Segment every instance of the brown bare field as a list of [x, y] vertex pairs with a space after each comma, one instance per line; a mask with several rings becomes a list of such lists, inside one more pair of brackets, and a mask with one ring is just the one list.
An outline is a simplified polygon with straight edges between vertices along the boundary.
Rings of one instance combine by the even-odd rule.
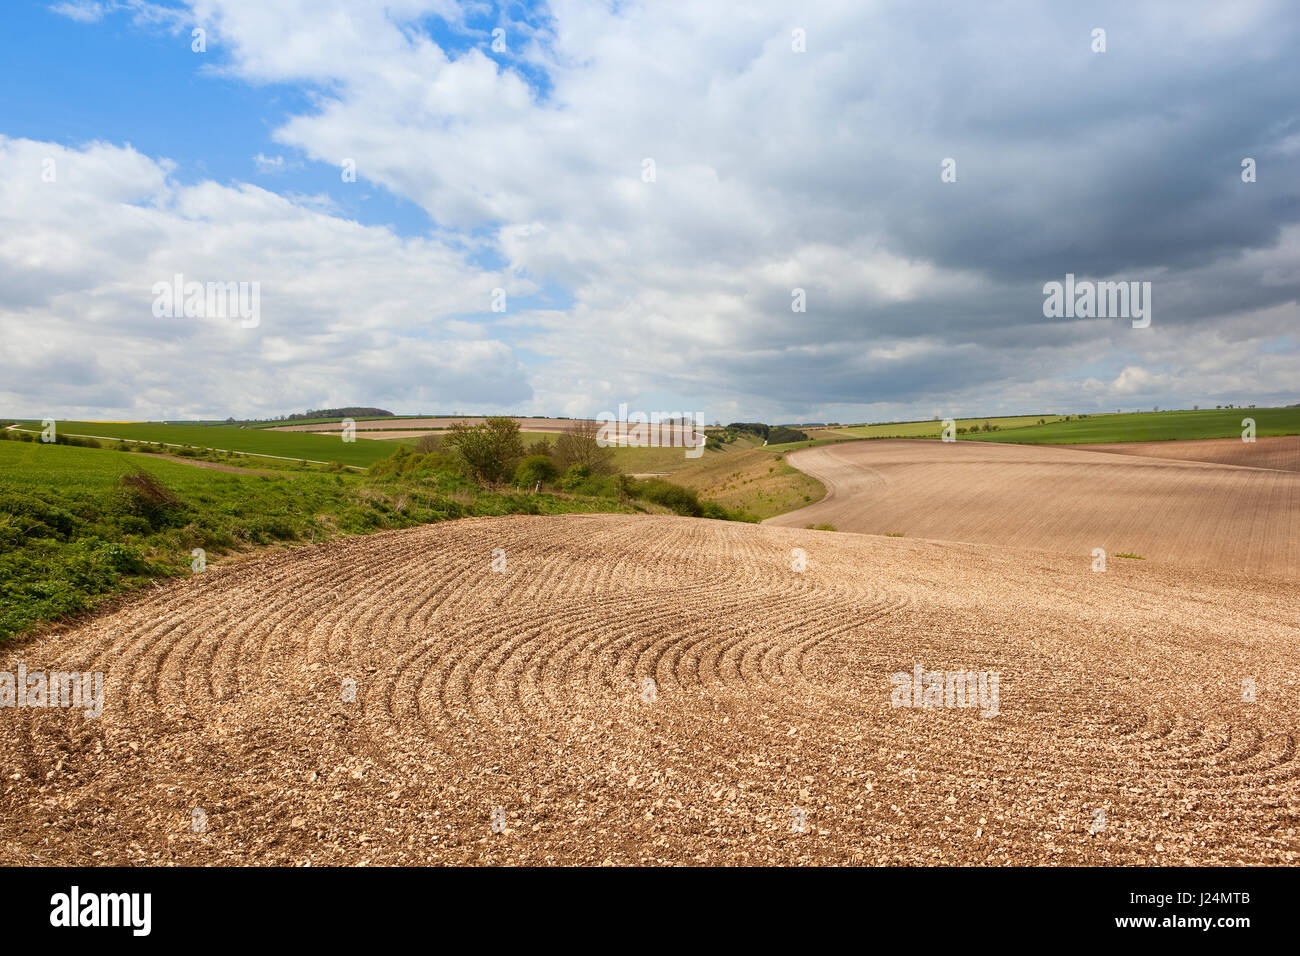
[[840, 531], [1017, 546], [1028, 560], [1039, 560], [1029, 549], [1071, 553], [1086, 564], [1093, 548], [1104, 548], [1114, 565], [1118, 553], [1136, 554], [1153, 564], [1224, 568], [1293, 580], [1300, 571], [1300, 474], [1230, 465], [1102, 453], [1070, 447], [914, 440], [879, 440], [815, 447], [789, 454], [789, 462], [827, 485], [829, 495], [819, 503], [767, 520], [772, 524], [801, 527], [828, 522]]
[[1296, 472], [1300, 472], [1300, 436], [1268, 436], [1256, 438], [1253, 443], [1234, 438], [1100, 444], [1069, 446], [1084, 450], [1183, 461], [1197, 461]]
[[[1292, 582], [1261, 582], [1239, 572], [1116, 561], [1101, 575], [1075, 556], [678, 518], [615, 515], [473, 519], [344, 540], [217, 568], [159, 589], [73, 629], [0, 652], [0, 669], [103, 671], [106, 706], [98, 720], [67, 710], [0, 710], [0, 862], [11, 864], [791, 863], [1292, 864], [1300, 861], [1300, 767], [1295, 751], [1300, 692], [1299, 588]], [[892, 707], [890, 674], [925, 669], [993, 671], [1000, 675], [996, 717], [968, 708]], [[492, 549], [505, 549], [506, 571], [492, 572]]]

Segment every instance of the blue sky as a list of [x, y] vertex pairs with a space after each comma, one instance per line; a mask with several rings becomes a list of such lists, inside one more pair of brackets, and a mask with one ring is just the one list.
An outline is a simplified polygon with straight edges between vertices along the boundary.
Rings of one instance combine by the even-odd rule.
[[[6, 135], [53, 141], [71, 147], [94, 139], [130, 144], [146, 154], [176, 161], [175, 179], [188, 184], [209, 178], [222, 182], [246, 181], [276, 192], [328, 196], [345, 216], [369, 225], [386, 225], [403, 235], [424, 235], [436, 224], [422, 207], [371, 183], [361, 182], [362, 189], [344, 188], [338, 168], [307, 160], [273, 140], [274, 129], [291, 115], [309, 110], [323, 89], [309, 84], [256, 83], [221, 74], [226, 50], [216, 41], [203, 53], [192, 52], [189, 31], [162, 24], [141, 24], [126, 10], [109, 13], [94, 22], [81, 22], [55, 12], [50, 3], [19, 0], [6, 10], [6, 31], [0, 33], [0, 56], [6, 81], [0, 89], [0, 110]], [[450, 48], [464, 50], [473, 40], [450, 30], [437, 18], [427, 18], [422, 25]], [[294, 166], [292, 177], [260, 167], [255, 156], [283, 157]], [[188, 15], [183, 5], [159, 3], [182, 17]]]
[[51, 11], [50, 4], [21, 0], [5, 15], [12, 28], [0, 34], [0, 53], [6, 81], [0, 89], [0, 110], [6, 135], [53, 141], [70, 147], [96, 139], [131, 145], [150, 156], [171, 158], [177, 165], [173, 177], [186, 184], [212, 178], [220, 182], [248, 181], [272, 191], [328, 196], [345, 216], [369, 225], [387, 225], [402, 235], [425, 234], [434, 223], [421, 207], [365, 182], [360, 190], [342, 188], [338, 169], [307, 161], [291, 177], [261, 169], [254, 157], [292, 154], [272, 139], [273, 130], [288, 115], [310, 109], [315, 88], [286, 84], [252, 84], [219, 73], [223, 50], [215, 45], [202, 55], [192, 51], [189, 37], [160, 25], [139, 25], [124, 11], [91, 23], [79, 22]]
[[[387, 404], [402, 412], [437, 407], [578, 415], [614, 409], [699, 410], [720, 419], [880, 421], [934, 413], [987, 414], [1295, 401], [1300, 182], [1299, 15], [1287, 4], [1094, 3], [1064, 11], [1018, 2], [980, 13], [928, 2], [876, 9], [851, 3], [682, 5], [319, 0], [27, 0], [9, 5], [0, 45], [0, 228], [0, 329], [41, 329], [39, 337], [4, 346], [9, 377], [0, 400], [12, 413], [171, 418], [284, 413], [300, 406]], [[247, 332], [158, 320], [147, 311], [153, 282], [180, 272], [200, 280], [260, 282], [266, 320]], [[1156, 321], [1140, 335], [1123, 323], [1045, 321], [1039, 289], [1065, 275], [1153, 282]], [[183, 356], [200, 347], [210, 367], [197, 375]], [[193, 25], [207, 29], [207, 53], [190, 51]], [[358, 181], [341, 180], [339, 161], [358, 157]], [[1242, 156], [1258, 161], [1258, 181], [1241, 182]], [[957, 157], [957, 182], [940, 181], [943, 158]], [[807, 290], [808, 312], [790, 312], [792, 289]], [[1108, 51], [1090, 49], [1097, 25], [1108, 28]], [[61, 170], [55, 184], [38, 178], [46, 160]], [[509, 293], [505, 313], [490, 307], [496, 289]]]

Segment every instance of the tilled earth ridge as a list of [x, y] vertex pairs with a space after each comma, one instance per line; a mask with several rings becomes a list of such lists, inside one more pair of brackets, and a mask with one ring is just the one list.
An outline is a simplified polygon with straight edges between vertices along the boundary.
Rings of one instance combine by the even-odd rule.
[[[350, 539], [219, 568], [157, 590], [73, 630], [0, 653], [0, 669], [104, 671], [105, 711], [95, 720], [70, 710], [0, 709], [0, 862], [12, 864], [306, 864], [499, 863], [1286, 864], [1300, 861], [1296, 736], [1300, 667], [1297, 585], [1238, 574], [1113, 561], [1107, 573], [1092, 573], [1087, 557], [655, 516], [605, 515], [474, 519]], [[982, 718], [979, 709], [891, 707], [891, 673], [925, 669], [999, 672], [998, 716]], [[493, 571], [493, 549], [504, 549], [505, 571]]]

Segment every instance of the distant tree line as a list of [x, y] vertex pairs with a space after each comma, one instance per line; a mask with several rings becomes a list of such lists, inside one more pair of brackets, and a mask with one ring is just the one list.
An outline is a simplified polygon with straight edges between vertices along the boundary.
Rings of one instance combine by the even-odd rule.
[[769, 426], [763, 423], [745, 422], [735, 422], [726, 426], [726, 430], [730, 432], [745, 432], [759, 436], [770, 444], [778, 444], [808, 440], [809, 436], [801, 430], [785, 426]]
[[225, 424], [241, 424], [272, 421], [283, 421], [306, 420], [328, 418], [365, 418], [394, 417], [394, 413], [384, 409], [365, 407], [343, 407], [337, 408], [310, 410], [300, 413], [253, 419], [237, 419], [232, 416], [225, 419]]
[[287, 420], [326, 418], [391, 417], [395, 416], [393, 412], [379, 408], [363, 407], [343, 407], [337, 408], [310, 410], [303, 413], [295, 413], [287, 416]]

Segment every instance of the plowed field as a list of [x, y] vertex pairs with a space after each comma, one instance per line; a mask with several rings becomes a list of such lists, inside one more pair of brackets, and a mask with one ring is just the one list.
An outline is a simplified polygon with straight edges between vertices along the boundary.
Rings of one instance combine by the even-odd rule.
[[1246, 442], [1236, 438], [1080, 445], [1076, 447], [1080, 450], [1094, 451], [1182, 461], [1199, 461], [1296, 472], [1300, 472], [1300, 436], [1283, 436], [1279, 437], [1257, 437], [1254, 442]]
[[828, 523], [840, 531], [1004, 545], [1088, 556], [1095, 547], [1112, 554], [1135, 554], [1163, 565], [1230, 569], [1292, 580], [1300, 573], [1300, 473], [1220, 463], [1169, 459], [1059, 447], [967, 442], [898, 440], [856, 442], [810, 448], [789, 454], [788, 462], [826, 484], [828, 495], [820, 503], [768, 520], [772, 524], [801, 527]]
[[[362, 537], [217, 568], [149, 593], [84, 625], [0, 653], [0, 669], [103, 671], [105, 710], [96, 720], [71, 710], [0, 710], [0, 862], [7, 863], [964, 863], [1300, 863], [1300, 766], [1295, 751], [1300, 695], [1299, 587], [1242, 573], [1117, 560], [1095, 574], [1086, 556], [665, 517], [620, 515], [472, 519]], [[916, 668], [997, 673], [996, 717], [973, 708], [893, 706], [891, 674]]]

